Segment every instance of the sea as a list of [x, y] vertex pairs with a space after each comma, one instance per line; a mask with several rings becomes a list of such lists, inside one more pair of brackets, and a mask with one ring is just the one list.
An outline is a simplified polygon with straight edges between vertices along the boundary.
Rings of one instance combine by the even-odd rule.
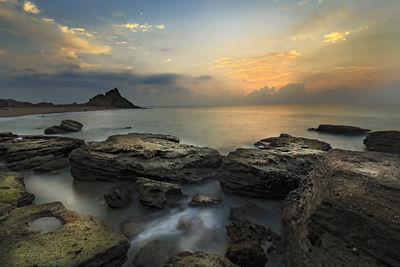
[[[278, 136], [283, 132], [294, 136], [312, 138], [327, 142], [334, 148], [361, 151], [365, 150], [363, 143], [364, 136], [350, 137], [312, 132], [306, 129], [323, 124], [336, 124], [357, 126], [375, 131], [386, 130], [400, 130], [400, 106], [376, 105], [272, 105], [268, 106], [181, 107], [95, 111], [25, 116], [10, 118], [0, 118], [0, 132], [10, 131], [16, 134], [42, 134], [46, 127], [59, 124], [61, 120], [68, 119], [80, 121], [84, 126], [82, 132], [63, 134], [71, 137], [80, 138], [86, 141], [101, 141], [112, 135], [134, 132], [141, 133], [156, 133], [173, 135], [180, 138], [181, 143], [217, 149], [223, 156], [238, 148], [252, 148], [255, 142], [264, 138]], [[229, 211], [231, 207], [237, 207], [251, 202], [265, 209], [265, 214], [260, 215], [265, 226], [283, 236], [283, 231], [280, 218], [282, 201], [246, 197], [228, 194], [221, 191], [218, 181], [210, 181], [197, 185], [183, 185], [183, 191], [188, 197], [182, 200], [181, 205], [159, 210], [151, 209], [140, 204], [135, 194], [133, 203], [125, 209], [109, 209], [102, 196], [121, 183], [115, 182], [84, 182], [74, 181], [68, 169], [60, 171], [46, 174], [30, 172], [24, 173], [27, 190], [36, 196], [34, 203], [61, 201], [66, 207], [79, 213], [93, 215], [112, 224], [118, 228], [129, 225], [133, 234], [128, 262], [124, 266], [133, 266], [132, 261], [139, 250], [150, 242], [166, 241], [178, 251], [203, 251], [220, 255], [224, 255], [229, 239], [226, 234], [225, 226], [229, 224]], [[224, 199], [220, 205], [214, 208], [191, 208], [186, 204], [195, 193], [202, 193], [218, 195]], [[176, 227], [183, 222], [194, 222], [188, 231], [181, 231]], [[284, 266], [279, 260], [270, 260], [266, 266]]]

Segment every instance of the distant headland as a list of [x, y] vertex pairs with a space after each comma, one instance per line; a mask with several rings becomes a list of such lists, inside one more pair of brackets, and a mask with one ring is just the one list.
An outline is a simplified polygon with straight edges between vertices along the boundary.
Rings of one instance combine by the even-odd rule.
[[38, 114], [60, 113], [86, 111], [121, 109], [138, 109], [143, 107], [134, 105], [132, 102], [121, 96], [117, 88], [115, 88], [103, 94], [99, 94], [91, 98], [87, 103], [79, 104], [75, 103], [69, 104], [55, 104], [47, 102], [43, 102], [35, 104], [28, 102], [23, 102], [11, 99], [0, 99], [0, 117], [11, 117], [27, 115]]

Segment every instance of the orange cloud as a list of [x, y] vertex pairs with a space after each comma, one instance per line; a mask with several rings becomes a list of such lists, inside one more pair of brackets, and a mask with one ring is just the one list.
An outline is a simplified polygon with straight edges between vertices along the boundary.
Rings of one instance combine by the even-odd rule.
[[346, 36], [350, 34], [350, 32], [348, 31], [340, 32], [336, 31], [329, 34], [324, 35], [324, 43], [336, 43], [347, 40], [346, 39]]

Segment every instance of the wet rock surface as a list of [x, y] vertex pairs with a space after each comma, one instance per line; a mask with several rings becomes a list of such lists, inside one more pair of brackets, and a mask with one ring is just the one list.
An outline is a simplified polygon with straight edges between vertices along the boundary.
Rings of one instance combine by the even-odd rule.
[[[58, 266], [120, 266], [126, 259], [126, 253], [129, 247], [129, 242], [121, 233], [105, 223], [91, 216], [78, 215], [77, 213], [68, 210], [59, 202], [50, 203], [35, 205], [31, 205], [12, 210], [9, 215], [0, 225], [0, 266]], [[44, 217], [53, 217], [61, 220], [61, 226], [44, 233], [37, 231], [29, 231], [29, 225], [34, 221]]]
[[83, 124], [77, 121], [71, 120], [63, 120], [59, 126], [53, 126], [45, 129], [44, 133], [47, 134], [59, 134], [71, 132], [78, 132], [82, 130]]
[[132, 186], [124, 185], [126, 186], [119, 186], [112, 189], [111, 189], [110, 193], [104, 195], [104, 197], [105, 201], [110, 208], [124, 208], [128, 206], [132, 203], [132, 196], [133, 190]]
[[336, 125], [322, 124], [315, 128], [311, 128], [307, 129], [310, 131], [314, 131], [324, 133], [334, 134], [341, 135], [347, 135], [351, 136], [364, 135], [369, 133], [371, 131], [368, 129], [364, 129], [359, 127], [343, 125]]
[[301, 182], [305, 178], [315, 162], [325, 156], [326, 152], [320, 148], [327, 148], [326, 145], [318, 141], [317, 148], [302, 145], [303, 141], [297, 142], [298, 138], [288, 137], [284, 135], [278, 138], [274, 138], [274, 140], [281, 140], [285, 144], [274, 145], [260, 149], [238, 149], [224, 157], [222, 163], [218, 176], [222, 189], [227, 192], [257, 197], [272, 199], [282, 199], [286, 197], [289, 192], [297, 188]]
[[188, 204], [189, 206], [196, 207], [201, 207], [199, 206], [205, 207], [216, 206], [222, 202], [223, 200], [223, 199], [217, 196], [210, 195], [204, 194], [196, 194]]
[[25, 190], [25, 186], [23, 181], [23, 177], [20, 173], [13, 172], [5, 168], [0, 168], [0, 204], [3, 204], [1, 215], [6, 216], [11, 209], [15, 207], [20, 207], [31, 204], [34, 199], [34, 194], [29, 193]]
[[400, 242], [400, 156], [373, 152], [359, 152], [339, 150], [331, 150], [325, 159], [318, 164], [309, 176], [309, 182], [297, 190], [291, 193], [284, 202], [282, 217], [285, 231], [286, 255], [286, 266], [400, 266], [400, 256], [398, 249]]
[[[7, 167], [13, 170], [25, 170], [35, 168], [40, 170], [42, 165], [44, 170], [50, 169], [55, 170], [54, 166], [59, 166], [57, 162], [53, 162], [59, 159], [66, 158], [71, 151], [83, 145], [85, 141], [78, 139], [66, 137], [33, 135], [24, 135], [18, 136], [11, 133], [0, 133], [0, 158], [7, 160]], [[53, 164], [52, 168], [48, 167]], [[63, 164], [61, 168], [65, 167]]]
[[208, 148], [203, 148], [187, 145], [179, 144], [179, 139], [173, 136], [154, 134], [141, 134], [133, 133], [131, 134], [110, 136], [106, 141], [94, 143], [80, 148], [73, 151], [70, 156], [71, 172], [74, 178], [78, 180], [118, 180], [122, 179], [135, 181], [137, 177], [144, 177], [156, 180], [181, 183], [194, 183], [215, 177], [217, 168], [221, 165], [221, 157], [216, 150]]
[[138, 198], [141, 203], [148, 206], [156, 208], [163, 208], [169, 204], [171, 204], [182, 198], [184, 196], [179, 185], [163, 182], [153, 180], [145, 178], [138, 178], [136, 182], [136, 189], [138, 192]]
[[169, 258], [179, 253], [180, 249], [179, 247], [174, 245], [176, 240], [158, 240], [158, 239], [149, 242], [143, 247], [139, 250], [135, 257], [133, 261], [133, 267], [162, 267], [165, 265]]
[[252, 204], [251, 202], [244, 205], [230, 208], [229, 219], [232, 221], [242, 221], [251, 223], [256, 224], [264, 224], [267, 219], [268, 221], [267, 214], [268, 216], [267, 211], [253, 203]]
[[307, 149], [314, 149], [318, 150], [327, 151], [331, 149], [330, 144], [316, 139], [312, 139], [299, 137], [294, 137], [290, 135], [286, 134], [282, 134], [278, 137], [274, 137], [263, 139], [255, 143], [254, 146], [260, 149], [279, 149], [283, 151]]
[[281, 237], [270, 229], [263, 226], [264, 225], [253, 224], [248, 222], [238, 221], [233, 221], [231, 225], [226, 226], [227, 234], [232, 241], [236, 243], [247, 241], [252, 241], [260, 243], [267, 241], [276, 243], [281, 240]]
[[371, 151], [391, 153], [400, 154], [400, 131], [376, 131], [378, 132], [373, 132], [366, 137], [363, 141], [367, 148], [367, 150]]
[[190, 251], [186, 251], [178, 254], [170, 258], [165, 265], [165, 267], [211, 267], [209, 266], [216, 267], [238, 267], [234, 264], [227, 259], [221, 256], [207, 253], [199, 251], [194, 253], [188, 252]]
[[246, 241], [244, 242], [240, 242], [232, 245], [227, 248], [225, 255], [225, 257], [229, 259], [232, 263], [236, 264], [241, 267], [264, 267], [268, 260], [268, 258], [264, 250], [258, 242], [250, 241]]

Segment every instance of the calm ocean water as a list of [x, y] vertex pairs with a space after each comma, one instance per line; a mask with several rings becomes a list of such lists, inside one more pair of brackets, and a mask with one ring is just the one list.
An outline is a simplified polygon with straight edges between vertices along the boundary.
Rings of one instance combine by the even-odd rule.
[[[212, 147], [225, 154], [239, 147], [252, 147], [253, 143], [263, 138], [277, 136], [281, 133], [287, 133], [292, 135], [313, 138], [328, 142], [335, 148], [354, 150], [364, 150], [363, 137], [346, 137], [310, 132], [306, 129], [323, 123], [352, 125], [374, 130], [400, 130], [400, 106], [372, 106], [326, 105], [309, 105], [293, 106], [254, 106], [220, 107], [164, 108], [140, 110], [123, 110], [99, 111], [27, 116], [15, 118], [0, 118], [0, 132], [11, 131], [17, 134], [42, 134], [44, 128], [58, 124], [64, 119], [78, 120], [84, 124], [84, 131], [65, 135], [91, 141], [105, 140], [109, 135], [133, 132], [147, 132], [169, 134], [179, 137], [182, 143]], [[35, 203], [54, 201], [61, 201], [67, 207], [78, 212], [97, 216], [118, 227], [127, 220], [131, 220], [137, 229], [141, 229], [139, 234], [132, 238], [129, 262], [139, 249], [151, 240], [164, 239], [169, 240], [181, 250], [200, 250], [223, 255], [228, 242], [224, 226], [229, 223], [228, 216], [230, 207], [240, 205], [250, 201], [258, 204], [266, 209], [265, 225], [282, 234], [280, 219], [281, 202], [247, 198], [225, 194], [220, 191], [218, 182], [213, 181], [200, 185], [184, 186], [185, 194], [192, 195], [198, 192], [210, 193], [222, 196], [225, 200], [218, 208], [208, 209], [200, 209], [188, 208], [185, 204], [189, 199], [182, 201], [183, 209], [168, 209], [157, 211], [144, 207], [136, 201], [125, 210], [110, 210], [105, 203], [102, 196], [119, 183], [98, 183], [74, 182], [68, 170], [52, 174], [44, 174], [26, 173], [25, 183], [28, 191], [36, 195]], [[175, 228], [181, 218], [201, 220], [201, 225], [194, 231], [184, 234]], [[280, 264], [270, 261], [266, 266], [280, 266]]]

